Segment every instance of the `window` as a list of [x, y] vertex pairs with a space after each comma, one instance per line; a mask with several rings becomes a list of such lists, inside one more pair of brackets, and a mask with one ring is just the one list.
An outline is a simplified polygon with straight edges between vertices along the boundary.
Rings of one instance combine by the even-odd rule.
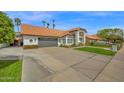
[[69, 38], [68, 41], [68, 43], [72, 43], [72, 38]]
[[28, 40], [30, 41], [31, 44], [33, 41], [33, 39]]
[[61, 43], [61, 39], [59, 37], [58, 42]]
[[83, 38], [80, 38], [80, 42], [83, 42]]
[[34, 42], [36, 42], [36, 38], [35, 37]]
[[67, 43], [66, 42], [64, 38], [63, 40], [63, 44]]

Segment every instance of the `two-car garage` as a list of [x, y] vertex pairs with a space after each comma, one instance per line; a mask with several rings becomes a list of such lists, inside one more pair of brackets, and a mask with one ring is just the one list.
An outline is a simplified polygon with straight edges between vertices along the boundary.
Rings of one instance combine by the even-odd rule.
[[58, 42], [57, 38], [46, 38], [40, 37], [42, 38], [38, 38], [38, 46], [41, 47], [48, 47], [57, 46], [58, 45], [57, 41]]

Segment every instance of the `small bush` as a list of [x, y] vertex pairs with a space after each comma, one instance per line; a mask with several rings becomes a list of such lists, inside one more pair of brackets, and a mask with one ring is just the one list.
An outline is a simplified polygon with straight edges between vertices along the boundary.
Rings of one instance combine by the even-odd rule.
[[38, 48], [38, 45], [27, 45], [23, 46], [23, 49], [33, 49]]
[[63, 47], [62, 43], [59, 47]]
[[65, 48], [70, 48], [72, 46], [70, 45], [64, 45]]
[[75, 47], [75, 44], [72, 44], [71, 47]]
[[94, 42], [89, 43], [92, 45], [94, 45]]
[[84, 44], [83, 43], [79, 43], [79, 46], [84, 46]]
[[58, 47], [63, 47], [68, 48], [75, 47], [75, 44], [69, 45], [64, 45], [62, 44]]

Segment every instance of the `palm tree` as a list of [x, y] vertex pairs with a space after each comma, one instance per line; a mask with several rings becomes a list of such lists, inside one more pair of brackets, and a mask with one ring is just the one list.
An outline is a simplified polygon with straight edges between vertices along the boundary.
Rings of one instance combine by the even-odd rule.
[[17, 25], [18, 33], [19, 31], [19, 27], [21, 24], [21, 20], [19, 18], [16, 18], [14, 19], [15, 23], [16, 27]]
[[46, 21], [43, 20], [42, 22], [44, 27], [45, 27]]
[[50, 24], [48, 22], [47, 24], [47, 28], [49, 28]]
[[53, 29], [54, 29], [56, 25], [54, 23], [53, 25]]
[[55, 24], [55, 20], [52, 20], [53, 25], [53, 29], [54, 29], [56, 25]]

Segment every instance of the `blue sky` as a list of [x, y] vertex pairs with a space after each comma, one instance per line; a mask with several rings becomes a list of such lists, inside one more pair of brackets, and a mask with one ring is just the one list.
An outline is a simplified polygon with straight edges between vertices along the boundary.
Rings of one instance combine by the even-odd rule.
[[43, 11], [7, 11], [9, 12], [5, 12], [13, 19], [16, 17], [20, 18], [22, 22], [23, 23], [30, 24], [34, 25], [43, 26], [42, 21], [43, 20], [47, 20], [45, 21], [51, 22], [52, 19], [56, 19], [55, 20], [56, 27], [54, 28], [59, 29], [68, 30], [72, 28], [79, 27], [87, 29], [88, 33], [89, 34], [93, 34], [97, 33], [97, 31], [103, 28], [109, 28], [118, 27], [124, 29], [124, 12], [112, 12], [108, 11], [108, 12], [103, 11], [101, 12], [96, 11], [98, 12], [82, 11], [84, 12], [78, 11], [73, 12], [71, 11], [57, 11], [51, 12], [53, 11], [48, 12], [47, 10], [47, 12]]

